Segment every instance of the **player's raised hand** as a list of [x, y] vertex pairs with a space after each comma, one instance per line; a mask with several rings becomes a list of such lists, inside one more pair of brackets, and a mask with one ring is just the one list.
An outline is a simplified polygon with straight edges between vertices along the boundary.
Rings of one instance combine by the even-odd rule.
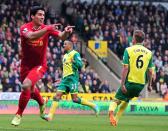
[[75, 28], [75, 26], [66, 26], [64, 29], [65, 32], [68, 33], [72, 33], [73, 32], [73, 28]]
[[46, 26], [47, 31], [54, 31], [58, 29], [58, 26], [62, 25], [59, 23], [55, 24], [49, 25]]

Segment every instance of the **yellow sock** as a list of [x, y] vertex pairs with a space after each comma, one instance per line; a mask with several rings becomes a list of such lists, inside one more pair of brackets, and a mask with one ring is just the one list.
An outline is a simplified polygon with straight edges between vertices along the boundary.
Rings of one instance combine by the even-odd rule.
[[81, 104], [84, 105], [88, 106], [92, 108], [94, 108], [96, 105], [93, 103], [86, 100], [82, 98], [81, 99]]
[[112, 102], [111, 102], [109, 107], [109, 111], [113, 111], [114, 112], [117, 107], [117, 103], [114, 101]]
[[49, 115], [51, 119], [52, 119], [55, 113], [55, 111], [58, 106], [59, 102], [57, 101], [53, 101], [52, 104], [51, 109], [50, 107]]
[[116, 120], [118, 121], [121, 116], [126, 108], [128, 104], [128, 102], [123, 101], [120, 106], [118, 112], [116, 114]]

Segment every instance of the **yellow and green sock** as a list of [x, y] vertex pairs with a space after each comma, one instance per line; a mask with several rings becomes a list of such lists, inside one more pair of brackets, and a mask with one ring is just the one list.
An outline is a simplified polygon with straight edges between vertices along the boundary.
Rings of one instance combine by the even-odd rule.
[[48, 115], [50, 115], [48, 116], [52, 119], [55, 113], [57, 106], [58, 108], [59, 102], [60, 101], [53, 101]]
[[121, 116], [126, 108], [128, 104], [128, 102], [122, 101], [121, 105], [119, 106], [119, 110], [117, 112], [115, 116], [117, 121], [118, 121]]
[[117, 102], [113, 101], [112, 103], [111, 101], [109, 108], [109, 113], [110, 111], [114, 112], [116, 109], [118, 105], [117, 106]]
[[86, 100], [82, 98], [81, 100], [81, 104], [84, 105], [88, 106], [94, 109], [96, 106], [97, 105], [93, 103]]
[[87, 106], [88, 106], [94, 109], [96, 106], [95, 104], [86, 100], [82, 98], [78, 98], [77, 100], [73, 101], [73, 102]]

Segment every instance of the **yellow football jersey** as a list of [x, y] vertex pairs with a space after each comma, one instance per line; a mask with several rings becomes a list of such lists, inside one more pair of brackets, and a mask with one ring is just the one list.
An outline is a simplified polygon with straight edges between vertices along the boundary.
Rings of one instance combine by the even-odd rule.
[[152, 68], [152, 52], [143, 46], [144, 45], [136, 44], [138, 45], [134, 45], [125, 49], [125, 50], [123, 58], [123, 64], [128, 64], [129, 68], [129, 72], [127, 77], [127, 81], [140, 84], [145, 84], [146, 80], [146, 73], [148, 69], [148, 68]]
[[81, 68], [83, 65], [80, 55], [77, 51], [73, 50], [69, 52], [64, 55], [63, 60], [63, 78], [72, 74], [76, 74], [79, 68]]

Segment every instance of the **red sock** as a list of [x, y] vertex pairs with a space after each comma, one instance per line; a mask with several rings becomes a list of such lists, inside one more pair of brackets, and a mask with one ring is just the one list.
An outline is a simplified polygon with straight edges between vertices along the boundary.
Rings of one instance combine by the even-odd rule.
[[31, 98], [37, 101], [40, 106], [44, 104], [44, 100], [40, 94], [39, 90], [38, 90], [35, 86], [34, 91], [35, 92], [31, 93]]
[[18, 110], [16, 114], [23, 116], [22, 115], [24, 110], [30, 98], [30, 90], [24, 90], [26, 91], [22, 91], [19, 99]]

